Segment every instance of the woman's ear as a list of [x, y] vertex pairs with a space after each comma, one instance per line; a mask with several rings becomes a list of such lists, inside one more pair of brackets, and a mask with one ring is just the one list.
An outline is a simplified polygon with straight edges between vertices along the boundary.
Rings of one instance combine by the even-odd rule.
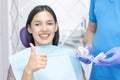
[[27, 29], [30, 34], [32, 33], [31, 27], [32, 26], [28, 25]]

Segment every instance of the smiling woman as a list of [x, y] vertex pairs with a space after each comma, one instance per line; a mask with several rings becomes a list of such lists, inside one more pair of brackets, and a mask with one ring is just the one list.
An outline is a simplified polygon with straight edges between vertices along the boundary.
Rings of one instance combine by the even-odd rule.
[[59, 30], [56, 16], [52, 9], [49, 6], [45, 5], [41, 5], [36, 7], [30, 12], [30, 13], [27, 20], [26, 27], [27, 34], [26, 38], [29, 44], [28, 47], [30, 48], [27, 48], [19, 52], [14, 55], [10, 56], [9, 60], [11, 65], [9, 69], [8, 80], [40, 80], [38, 79], [45, 80], [82, 80], [82, 70], [81, 65], [78, 58], [77, 59], [76, 54], [77, 52], [73, 49], [61, 48], [55, 45], [58, 45], [59, 35]]
[[28, 26], [28, 30], [30, 34], [31, 33], [33, 35], [35, 43], [35, 45], [41, 45], [48, 44], [52, 44], [52, 42], [54, 35], [57, 30], [58, 27], [56, 26], [58, 26], [56, 22], [54, 20], [51, 14], [47, 11], [42, 11], [44, 12], [40, 12], [35, 15], [32, 21], [31, 25]]
[[50, 7], [46, 6], [38, 6], [34, 8], [29, 15], [28, 18], [26, 25], [26, 26], [28, 33], [28, 40], [29, 42], [27, 43], [33, 43], [34, 45], [45, 44], [51, 44], [56, 45], [58, 44], [59, 36], [59, 31], [58, 27], [57, 20], [56, 16], [54, 12]]

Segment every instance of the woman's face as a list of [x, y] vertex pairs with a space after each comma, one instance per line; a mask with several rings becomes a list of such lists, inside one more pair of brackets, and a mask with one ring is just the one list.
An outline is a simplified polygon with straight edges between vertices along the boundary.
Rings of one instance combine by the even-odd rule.
[[38, 12], [34, 17], [32, 21], [30, 26], [28, 28], [29, 34], [30, 32], [33, 36], [35, 43], [36, 46], [41, 45], [45, 45], [52, 44], [53, 39], [56, 31], [57, 31], [57, 25], [54, 20], [53, 16], [51, 15], [52, 14], [47, 11], [41, 11], [43, 12]]

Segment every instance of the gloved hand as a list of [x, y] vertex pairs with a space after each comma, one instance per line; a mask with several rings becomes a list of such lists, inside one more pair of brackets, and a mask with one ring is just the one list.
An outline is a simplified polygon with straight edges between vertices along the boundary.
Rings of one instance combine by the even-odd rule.
[[78, 48], [78, 52], [77, 56], [79, 59], [81, 61], [86, 64], [90, 64], [93, 57], [93, 48], [89, 46], [84, 46], [86, 47], [80, 47]]
[[99, 62], [94, 65], [106, 66], [110, 66], [118, 64], [120, 64], [120, 47], [115, 47], [113, 48], [104, 54], [106, 54], [106, 56], [111, 55], [113, 55], [109, 58], [104, 59], [100, 59], [97, 61]]

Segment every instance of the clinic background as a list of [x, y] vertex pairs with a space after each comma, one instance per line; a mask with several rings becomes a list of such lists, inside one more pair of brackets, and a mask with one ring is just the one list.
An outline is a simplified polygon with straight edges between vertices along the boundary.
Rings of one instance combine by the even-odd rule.
[[[20, 40], [19, 33], [21, 28], [25, 26], [26, 20], [29, 13], [32, 9], [34, 6], [43, 4], [42, 5], [46, 4], [50, 6], [55, 12], [57, 16], [60, 30], [60, 41], [59, 46], [72, 47], [82, 46], [82, 37], [87, 27], [88, 18], [89, 4], [89, 0], [0, 0], [0, 25], [1, 23], [0, 30], [0, 80], [6, 80], [8, 67], [9, 65], [8, 57], [13, 54], [23, 49], [24, 47], [21, 42]], [[83, 64], [84, 67], [86, 71], [87, 71], [86, 76], [89, 77], [89, 67]]]

